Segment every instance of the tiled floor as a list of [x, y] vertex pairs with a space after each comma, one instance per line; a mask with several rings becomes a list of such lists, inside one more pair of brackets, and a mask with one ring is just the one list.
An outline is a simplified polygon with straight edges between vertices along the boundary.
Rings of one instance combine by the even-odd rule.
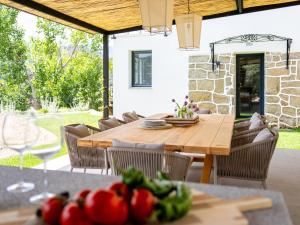
[[[300, 150], [276, 150], [272, 159], [267, 182], [267, 189], [282, 192], [286, 201], [291, 217], [295, 225], [300, 225]], [[221, 185], [225, 185], [258, 188], [262, 188], [260, 182], [251, 182], [239, 180], [221, 178]], [[200, 178], [200, 168], [194, 165], [189, 171], [188, 177], [188, 181], [194, 182], [198, 182]], [[212, 176], [211, 181], [212, 183]]]
[[[273, 157], [271, 164], [268, 178], [267, 183], [267, 188], [271, 190], [282, 192], [285, 198], [292, 219], [295, 225], [300, 225], [300, 150], [276, 150]], [[221, 179], [221, 184], [225, 185], [247, 187], [257, 188], [261, 188], [261, 184], [256, 182], [250, 182], [238, 180], [228, 179]], [[195, 165], [189, 170], [188, 177], [188, 181], [193, 182], [198, 182], [200, 179], [201, 167]], [[70, 170], [70, 168], [67, 157], [66, 157], [58, 163], [53, 162], [52, 165], [48, 165], [53, 169]], [[101, 174], [101, 171], [97, 170], [87, 170], [87, 173], [94, 173]], [[80, 169], [78, 169], [73, 172], [84, 172]], [[64, 163], [60, 162], [64, 161]]]

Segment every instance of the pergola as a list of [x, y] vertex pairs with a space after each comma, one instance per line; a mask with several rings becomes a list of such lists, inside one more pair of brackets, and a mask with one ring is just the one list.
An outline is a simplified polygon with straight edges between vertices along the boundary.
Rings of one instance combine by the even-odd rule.
[[[142, 29], [142, 24], [138, 0], [34, 0], [0, 0], [0, 3], [29, 13], [41, 17], [57, 22], [76, 29], [91, 33], [99, 33], [103, 34], [103, 85], [104, 89], [103, 96], [104, 111], [103, 114], [104, 118], [108, 117], [109, 111], [109, 48], [109, 35], [125, 32], [140, 30]], [[260, 11], [296, 5], [300, 5], [300, 1], [296, 0], [190, 0], [190, 5], [191, 11], [202, 15], [204, 20]], [[187, 13], [187, 0], [174, 0], [174, 16]]]

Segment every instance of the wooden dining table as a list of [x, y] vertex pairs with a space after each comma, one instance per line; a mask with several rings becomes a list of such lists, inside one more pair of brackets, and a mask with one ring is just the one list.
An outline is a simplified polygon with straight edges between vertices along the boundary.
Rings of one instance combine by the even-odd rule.
[[[199, 122], [194, 125], [186, 127], [173, 127], [169, 129], [155, 130], [142, 129], [141, 125], [144, 119], [142, 119], [129, 123], [101, 132], [94, 134], [78, 140], [77, 144], [81, 147], [97, 147], [106, 148], [111, 146], [113, 138], [123, 141], [135, 143], [157, 144], [164, 143], [165, 145], [165, 151], [175, 151], [187, 153], [205, 154], [204, 163], [204, 167], [200, 182], [205, 183], [209, 183], [212, 167], [217, 167], [216, 158], [217, 155], [230, 155], [231, 142], [235, 117], [232, 115], [219, 115], [213, 114], [207, 115], [199, 115]], [[146, 118], [157, 119], [164, 119], [168, 114], [155, 114]], [[216, 182], [216, 170], [215, 168], [214, 173], [214, 182]]]

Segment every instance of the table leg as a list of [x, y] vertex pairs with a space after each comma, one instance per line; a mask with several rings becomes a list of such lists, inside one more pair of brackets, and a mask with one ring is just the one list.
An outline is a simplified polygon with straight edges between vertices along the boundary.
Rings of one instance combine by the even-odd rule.
[[213, 171], [213, 176], [215, 186], [217, 184], [218, 184], [217, 169], [217, 157], [215, 154], [213, 157], [213, 168], [214, 166]]
[[213, 155], [206, 154], [204, 161], [204, 165], [203, 172], [201, 177], [201, 181], [199, 182], [204, 183], [209, 183], [210, 177], [211, 172], [213, 163]]

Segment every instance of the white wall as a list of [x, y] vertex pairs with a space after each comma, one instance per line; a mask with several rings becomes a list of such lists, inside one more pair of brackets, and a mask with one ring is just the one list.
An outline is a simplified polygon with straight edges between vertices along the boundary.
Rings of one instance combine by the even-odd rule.
[[[114, 60], [113, 58], [114, 72], [113, 79], [114, 115], [120, 117], [123, 112], [135, 110], [141, 114], [148, 115], [160, 112], [170, 112], [173, 108], [171, 101], [172, 98], [181, 99], [187, 94], [188, 76], [187, 77], [188, 69], [188, 57], [186, 52], [178, 51], [176, 36], [173, 35], [167, 38], [163, 38], [160, 36], [145, 36], [130, 38], [116, 38], [114, 45]], [[130, 87], [131, 65], [130, 60], [130, 51], [134, 50], [152, 50], [152, 88], [142, 88]]]
[[[191, 55], [206, 54], [210, 54], [209, 43], [233, 36], [237, 35], [254, 33], [263, 34], [272, 34], [292, 38], [293, 40], [291, 51], [300, 51], [300, 31], [299, 27], [300, 17], [300, 6], [284, 8], [254, 13], [203, 21], [202, 29], [201, 46], [199, 51], [182, 51], [178, 49], [178, 44], [176, 30], [174, 26], [173, 32], [170, 36], [166, 37], [159, 35], [152, 36], [148, 35], [119, 35], [114, 42], [114, 55], [113, 59], [114, 73], [113, 77], [114, 97], [114, 115], [120, 117], [123, 112], [135, 110], [141, 114], [148, 115], [159, 112], [172, 112], [174, 107], [170, 100], [173, 98], [180, 100], [188, 93], [188, 57]], [[152, 50], [152, 88], [134, 88], [130, 87], [131, 66], [130, 61], [130, 52], [135, 50]], [[237, 53], [270, 51], [274, 52], [286, 52], [286, 42], [254, 43], [251, 47], [244, 44], [217, 45], [215, 48], [216, 53], [235, 52]]]

